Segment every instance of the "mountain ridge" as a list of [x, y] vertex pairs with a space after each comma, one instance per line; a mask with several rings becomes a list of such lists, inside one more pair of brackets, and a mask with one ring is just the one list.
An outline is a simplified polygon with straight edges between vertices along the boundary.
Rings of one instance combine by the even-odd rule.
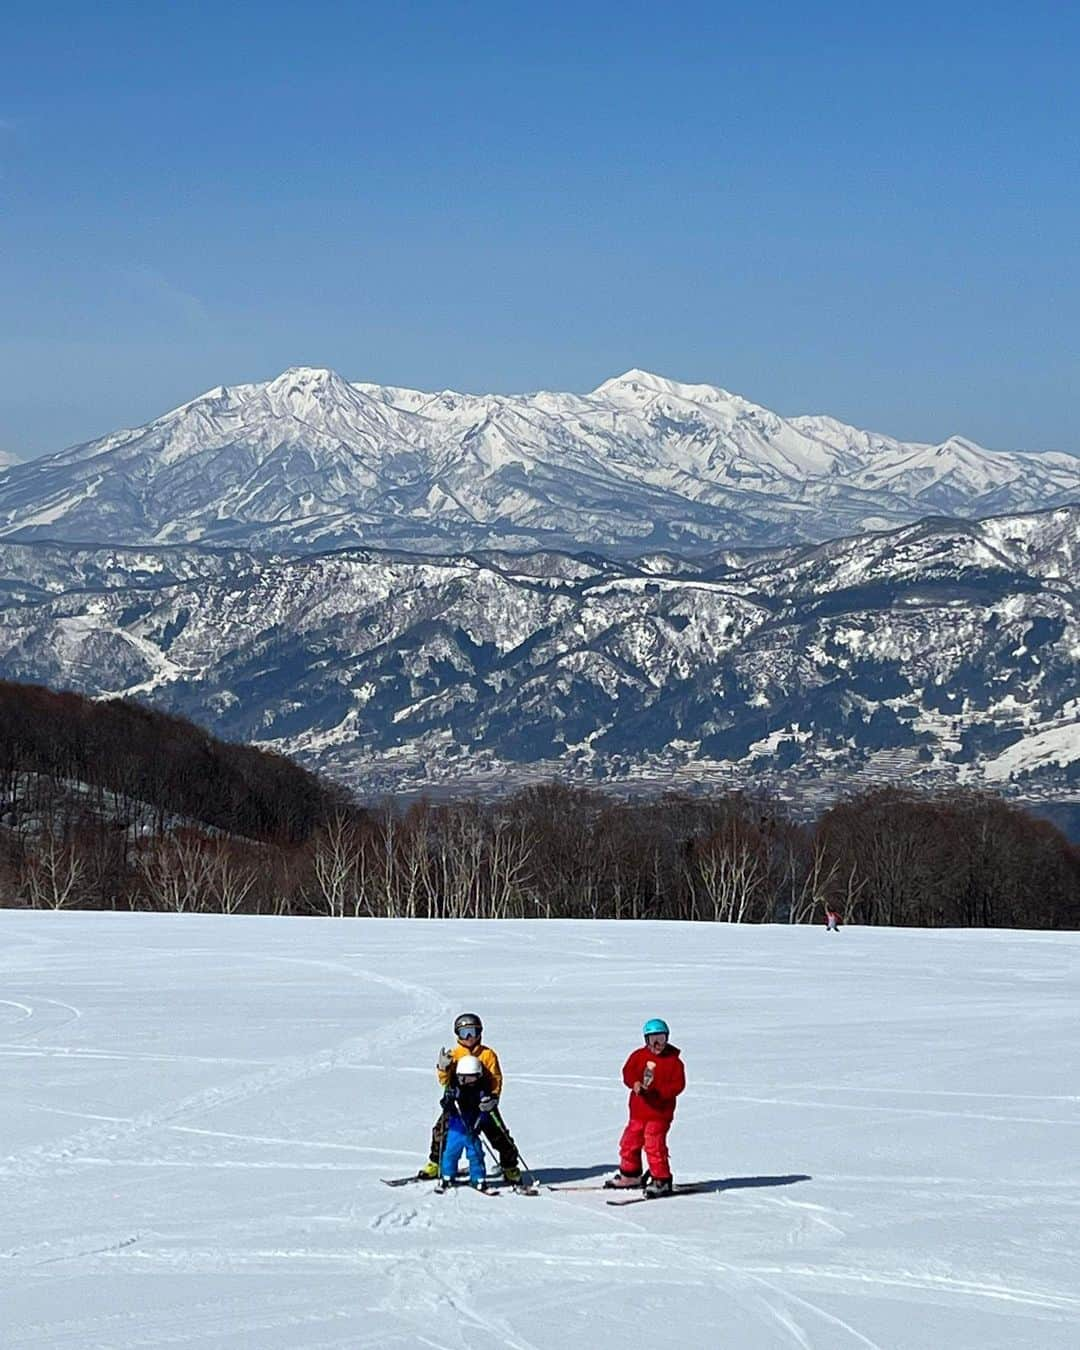
[[1080, 460], [1052, 450], [1036, 455], [987, 450], [958, 435], [936, 445], [904, 442], [821, 415], [786, 418], [715, 385], [687, 384], [633, 368], [585, 394], [476, 395], [350, 382], [328, 368], [292, 367], [268, 381], [216, 387], [153, 420], [0, 472], [0, 537], [136, 544], [203, 542], [232, 546], [320, 551], [343, 546], [397, 547], [426, 551], [596, 547], [625, 556], [651, 548], [701, 555], [721, 546], [781, 546], [909, 523], [929, 513], [981, 515], [1032, 510], [1080, 498]]
[[273, 553], [180, 544], [127, 550], [0, 541], [0, 676], [103, 695], [135, 696], [204, 724], [215, 734], [290, 753], [350, 784], [386, 791], [502, 775], [514, 781], [541, 772], [591, 781], [786, 783], [803, 794], [854, 783], [885, 769], [928, 784], [989, 784], [1062, 792], [1080, 781], [1080, 505], [974, 521], [936, 516], [896, 529], [770, 550], [722, 551], [693, 560], [652, 554], [622, 560], [587, 551], [478, 552], [420, 556], [406, 551], [346, 548], [320, 553]]

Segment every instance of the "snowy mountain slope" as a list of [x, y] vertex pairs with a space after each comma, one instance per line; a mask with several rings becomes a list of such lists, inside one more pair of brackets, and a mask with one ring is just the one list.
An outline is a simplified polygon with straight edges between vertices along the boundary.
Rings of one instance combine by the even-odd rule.
[[[783, 772], [809, 779], [856, 777], [883, 755], [939, 781], [980, 781], [986, 765], [1067, 780], [1080, 774], [1080, 616], [1077, 609], [1080, 506], [977, 522], [939, 520], [778, 553], [751, 554], [741, 568], [732, 554], [715, 570], [662, 572], [655, 554], [645, 567], [589, 555], [493, 553], [436, 557], [364, 549], [285, 557], [179, 548], [109, 554], [108, 584], [86, 589], [87, 553], [75, 587], [62, 570], [37, 594], [0, 608], [0, 676], [103, 693], [137, 693], [231, 738], [257, 740], [326, 767], [346, 780], [391, 786], [466, 778], [483, 767], [547, 764], [552, 772], [606, 779], [676, 767], [733, 774], [744, 781]], [[4, 545], [14, 591], [34, 572], [56, 567], [53, 545]], [[1055, 754], [999, 758], [1010, 745], [1050, 734]], [[129, 555], [133, 566], [126, 586], [118, 570]]]
[[858, 430], [827, 416], [791, 418], [791, 425], [840, 452], [854, 455], [860, 464], [852, 480], [864, 490], [892, 492], [917, 503], [926, 514], [935, 511], [976, 516], [1014, 507], [1016, 493], [1023, 495], [1039, 485], [1057, 491], [1039, 470], [1048, 467], [1055, 482], [1067, 483], [1076, 469], [1076, 457], [1052, 451], [1045, 463], [1040, 455], [1033, 464], [1030, 456], [988, 451], [966, 438], [954, 436], [939, 445], [904, 443], [877, 433]]
[[[628, 1347], [855, 1350], [1072, 1350], [1080, 1338], [1080, 1295], [1075, 1254], [1077, 1100], [1061, 1071], [1077, 1057], [1078, 935], [1058, 932], [906, 930], [637, 922], [351, 920], [0, 912], [5, 988], [0, 1014], [6, 1090], [0, 1097], [4, 1207], [4, 1342], [14, 1348], [186, 1346], [220, 1350], [323, 1350], [369, 1346], [598, 1350]], [[384, 1187], [379, 1178], [410, 1173], [425, 1156], [438, 1096], [432, 1064], [463, 1007], [478, 1008], [507, 1075], [502, 1108], [526, 1159], [544, 1181], [596, 1180], [613, 1168], [628, 1097], [618, 1074], [646, 1016], [664, 1015], [685, 1058], [688, 1082], [669, 1137], [676, 1179], [706, 1183], [702, 1194], [616, 1209], [602, 1191], [544, 1191], [534, 1198]]]
[[0, 539], [0, 604], [41, 599], [71, 591], [90, 591], [135, 587], [154, 588], [197, 577], [225, 574], [239, 577], [251, 565], [251, 555], [243, 551], [185, 546], [141, 548], [137, 547], [80, 547], [62, 544], [37, 543], [30, 545]]
[[428, 551], [596, 547], [619, 553], [785, 544], [909, 522], [932, 511], [974, 515], [1037, 509], [1080, 497], [1080, 461], [1064, 454], [1022, 455], [990, 452], [956, 436], [938, 446], [907, 444], [819, 417], [785, 419], [717, 386], [683, 384], [634, 369], [587, 394], [463, 395], [349, 383], [332, 371], [295, 367], [269, 382], [216, 388], [150, 423], [0, 473], [0, 535], [129, 544], [195, 542], [312, 550], [356, 544]]

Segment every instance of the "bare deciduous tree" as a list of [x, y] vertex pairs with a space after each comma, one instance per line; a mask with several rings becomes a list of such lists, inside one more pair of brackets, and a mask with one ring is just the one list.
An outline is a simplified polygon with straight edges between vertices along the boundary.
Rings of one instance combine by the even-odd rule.
[[87, 869], [85, 863], [72, 844], [59, 839], [50, 832], [36, 842], [29, 854], [23, 872], [23, 883], [27, 900], [33, 908], [58, 910], [79, 905], [85, 898], [82, 885]]
[[210, 907], [222, 914], [233, 914], [239, 910], [257, 883], [258, 875], [255, 865], [237, 857], [227, 841], [219, 840], [209, 852], [206, 883]]
[[188, 832], [179, 832], [160, 836], [143, 845], [137, 856], [148, 904], [153, 909], [178, 913], [197, 912], [207, 907], [209, 888], [208, 883], [213, 864], [211, 851], [204, 837]]
[[766, 871], [758, 841], [733, 818], [722, 831], [706, 840], [699, 851], [693, 882], [703, 893], [706, 910], [705, 916], [715, 921], [740, 923], [760, 920]]

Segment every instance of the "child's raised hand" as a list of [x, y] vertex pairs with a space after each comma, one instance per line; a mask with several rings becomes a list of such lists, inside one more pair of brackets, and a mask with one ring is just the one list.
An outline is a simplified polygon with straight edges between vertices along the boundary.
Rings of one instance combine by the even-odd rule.
[[437, 1061], [437, 1069], [441, 1072], [446, 1072], [451, 1068], [453, 1061], [450, 1051], [444, 1046], [440, 1051]]

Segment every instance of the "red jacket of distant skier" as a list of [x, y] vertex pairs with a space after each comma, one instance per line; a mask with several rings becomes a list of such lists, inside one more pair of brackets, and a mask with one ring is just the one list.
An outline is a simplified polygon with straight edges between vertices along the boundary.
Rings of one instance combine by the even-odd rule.
[[[629, 1110], [631, 1120], [670, 1122], [674, 1116], [677, 1096], [685, 1089], [685, 1072], [678, 1047], [668, 1044], [658, 1055], [646, 1046], [639, 1047], [628, 1058], [623, 1069], [623, 1081], [630, 1090]], [[643, 1081], [647, 1065], [651, 1060], [655, 1065], [651, 1086], [636, 1094], [632, 1090], [634, 1083]]]

